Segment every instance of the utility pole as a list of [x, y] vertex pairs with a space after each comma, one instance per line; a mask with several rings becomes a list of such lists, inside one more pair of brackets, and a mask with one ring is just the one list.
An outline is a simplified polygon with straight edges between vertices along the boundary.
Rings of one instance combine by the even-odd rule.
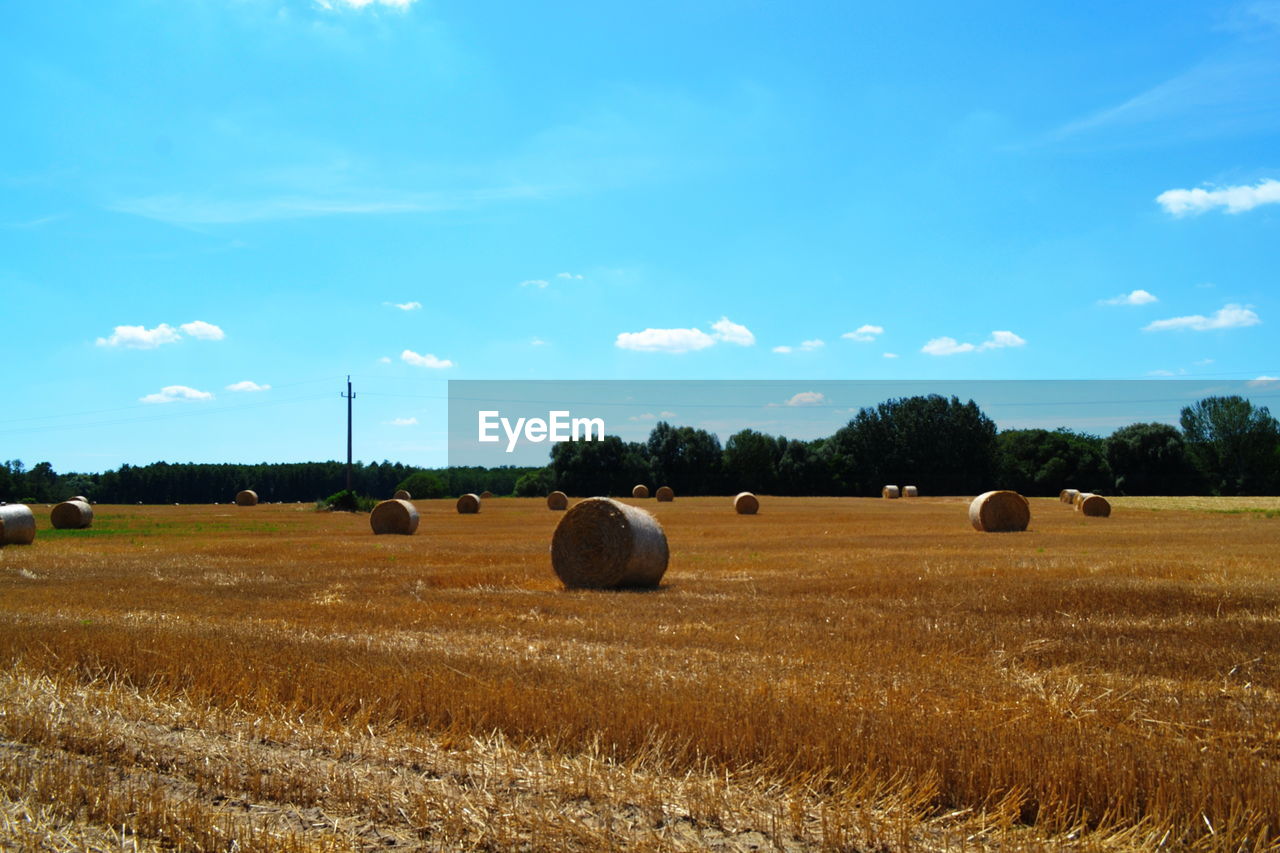
[[349, 492], [352, 488], [352, 402], [356, 396], [352, 391], [352, 387], [350, 375], [347, 376], [347, 390], [345, 394], [341, 394], [347, 401], [347, 453], [346, 476], [346, 488]]

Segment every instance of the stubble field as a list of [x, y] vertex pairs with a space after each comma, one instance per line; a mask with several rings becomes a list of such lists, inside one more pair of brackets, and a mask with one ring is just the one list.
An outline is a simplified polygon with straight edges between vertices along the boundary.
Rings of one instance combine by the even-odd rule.
[[558, 517], [539, 500], [489, 499], [478, 516], [457, 515], [450, 501], [417, 501], [423, 520], [415, 537], [371, 536], [367, 515], [316, 513], [310, 505], [99, 507], [91, 530], [51, 531], [43, 506], [35, 545], [0, 549], [0, 847], [39, 850], [422, 850], [775, 849], [786, 850], [1133, 849], [1277, 849], [1280, 826], [1280, 532], [1274, 498], [1224, 504], [1116, 498], [1111, 519], [1083, 518], [1055, 500], [1034, 498], [1026, 534], [979, 534], [967, 525], [967, 499], [763, 499], [759, 516], [735, 516], [728, 498], [679, 498], [670, 505], [638, 500], [664, 524], [673, 557], [661, 589], [649, 592], [563, 592], [551, 570], [547, 548]]

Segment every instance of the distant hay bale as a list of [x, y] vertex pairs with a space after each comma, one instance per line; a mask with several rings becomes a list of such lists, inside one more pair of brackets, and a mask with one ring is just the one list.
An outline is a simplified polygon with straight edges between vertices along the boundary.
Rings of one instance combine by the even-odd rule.
[[1109, 517], [1111, 511], [1111, 507], [1109, 503], [1104, 497], [1094, 494], [1084, 494], [1081, 500], [1076, 506], [1076, 510], [1085, 516], [1096, 517]]
[[457, 499], [456, 506], [457, 512], [461, 514], [474, 514], [480, 511], [481, 500], [479, 496], [473, 493], [468, 493], [461, 496]]
[[975, 530], [986, 532], [1016, 532], [1026, 530], [1030, 520], [1030, 509], [1028, 501], [1015, 491], [1005, 490], [988, 491], [977, 497], [970, 503], [969, 518]]
[[660, 486], [655, 493], [655, 499], [659, 502], [672, 502], [674, 499], [674, 491], [668, 486]]
[[93, 519], [93, 508], [84, 500], [69, 500], [58, 504], [51, 509], [50, 519], [53, 529], [83, 529], [91, 526]]
[[0, 507], [0, 546], [15, 544], [31, 544], [35, 537], [36, 531], [35, 516], [29, 507], [23, 504], [7, 504]]
[[898, 486], [894, 485], [886, 485], [882, 487], [882, 498], [887, 499], [898, 499], [900, 496], [900, 491]]
[[1059, 495], [1059, 499], [1064, 503], [1071, 505], [1075, 503], [1076, 498], [1080, 493], [1078, 489], [1068, 488], [1062, 490]]
[[648, 487], [642, 484], [636, 484], [632, 490], [632, 497], [638, 499], [649, 498], [649, 492]]
[[581, 501], [568, 511], [558, 524], [552, 538], [551, 555], [553, 569], [566, 588], [602, 589], [626, 587], [657, 587], [670, 561], [666, 536], [659, 522], [645, 510], [602, 497], [595, 497]]
[[741, 492], [734, 498], [733, 505], [734, 509], [737, 514], [756, 514], [759, 509], [759, 500], [751, 492]]
[[1078, 490], [1072, 490], [1071, 501], [1072, 505], [1078, 507], [1081, 503], [1090, 493], [1077, 491]]
[[908, 485], [903, 487], [902, 494], [904, 498], [911, 498], [918, 497], [919, 493], [917, 487], [913, 485]]
[[409, 500], [396, 498], [378, 503], [371, 512], [370, 522], [374, 535], [389, 534], [412, 535], [419, 525], [419, 512]]
[[548, 509], [556, 511], [562, 511], [568, 508], [568, 497], [564, 492], [557, 490], [547, 494], [546, 502]]
[[490, 499], [494, 497], [493, 492], [486, 490], [481, 492], [479, 496], [482, 500]]
[[393, 498], [395, 500], [411, 501], [412, 499], [411, 493], [403, 489], [395, 491]]
[[91, 502], [89, 500], [87, 497], [79, 495], [75, 495], [68, 498], [67, 497], [67, 501], [77, 501], [82, 502], [87, 504]]
[[255, 506], [258, 502], [259, 498], [255, 491], [246, 489], [238, 492], [235, 499], [235, 503], [239, 506]]

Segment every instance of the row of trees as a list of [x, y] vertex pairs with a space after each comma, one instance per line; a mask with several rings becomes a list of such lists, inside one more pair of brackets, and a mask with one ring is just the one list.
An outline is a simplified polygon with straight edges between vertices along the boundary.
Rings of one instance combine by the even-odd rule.
[[[625, 442], [615, 435], [595, 442], [566, 442], [553, 445], [550, 464], [542, 468], [451, 468], [428, 470], [388, 462], [354, 465], [353, 486], [358, 494], [381, 497], [404, 487], [421, 499], [472, 492], [540, 496], [557, 487], [573, 495], [629, 494], [633, 484], [668, 485], [681, 495], [721, 494], [743, 490], [780, 495], [875, 495], [884, 483], [918, 485], [924, 494], [971, 494], [995, 487], [1014, 489], [1026, 495], [1054, 495], [1065, 486], [1111, 494], [1195, 494], [1248, 495], [1280, 493], [1280, 425], [1267, 409], [1238, 396], [1206, 398], [1181, 410], [1180, 429], [1162, 423], [1133, 423], [1104, 438], [1065, 430], [1024, 429], [1000, 431], [974, 402], [932, 395], [896, 399], [860, 410], [850, 422], [827, 438], [805, 442], [743, 429], [722, 445], [713, 433], [660, 421], [645, 442]], [[336, 492], [345, 486], [345, 466], [337, 462], [245, 465], [200, 464], [128, 466], [100, 474], [57, 474], [46, 461], [27, 469], [17, 460], [0, 464], [0, 500], [50, 502], [81, 493], [103, 503], [203, 503], [228, 500], [241, 488], [254, 488], [265, 501], [311, 501]]]

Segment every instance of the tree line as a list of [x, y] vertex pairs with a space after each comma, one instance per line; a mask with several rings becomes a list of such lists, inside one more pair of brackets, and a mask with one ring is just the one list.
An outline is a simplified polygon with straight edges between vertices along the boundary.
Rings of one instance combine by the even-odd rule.
[[[1108, 494], [1260, 495], [1280, 493], [1280, 425], [1267, 409], [1238, 396], [1208, 397], [1182, 409], [1179, 428], [1159, 423], [1134, 423], [1104, 438], [1065, 429], [998, 429], [974, 402], [932, 395], [893, 399], [862, 410], [830, 437], [805, 441], [743, 429], [721, 444], [717, 436], [704, 430], [659, 421], [645, 442], [626, 442], [616, 435], [594, 442], [564, 442], [552, 446], [550, 463], [543, 467], [458, 467], [427, 469], [388, 462], [353, 465], [353, 490], [363, 496], [388, 497], [400, 487], [420, 499], [487, 491], [498, 495], [541, 496], [556, 488], [573, 495], [627, 495], [634, 484], [669, 485], [680, 495], [723, 494], [744, 491], [782, 495], [876, 495], [884, 484], [916, 484], [923, 494], [973, 494], [992, 488], [1009, 488], [1031, 496], [1055, 495], [1066, 486]], [[46, 461], [27, 469], [18, 459], [0, 463], [0, 500], [49, 503], [80, 493], [102, 503], [228, 503], [239, 489], [253, 488], [264, 501], [317, 501], [345, 487], [345, 465], [338, 462], [265, 464], [175, 464], [127, 465], [98, 474], [57, 474]]]

